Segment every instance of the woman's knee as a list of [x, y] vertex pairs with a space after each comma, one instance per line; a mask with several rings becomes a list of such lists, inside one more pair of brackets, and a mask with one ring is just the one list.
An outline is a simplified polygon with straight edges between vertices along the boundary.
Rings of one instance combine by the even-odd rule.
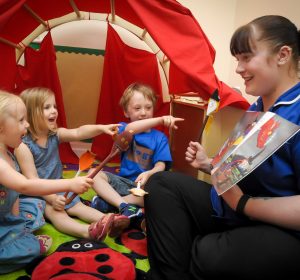
[[167, 171], [161, 171], [152, 175], [148, 180], [145, 186], [145, 190], [148, 191], [155, 191], [159, 189], [157, 186], [158, 186], [159, 184], [160, 188], [167, 187], [173, 184], [169, 184], [173, 181], [172, 178], [174, 173]]

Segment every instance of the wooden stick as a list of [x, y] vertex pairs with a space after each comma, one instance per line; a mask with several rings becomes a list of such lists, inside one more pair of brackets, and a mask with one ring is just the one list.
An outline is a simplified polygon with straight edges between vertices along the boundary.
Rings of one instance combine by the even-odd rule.
[[0, 42], [1, 42], [17, 49], [21, 49], [21, 46], [10, 41], [1, 37], [0, 38]]
[[81, 16], [81, 14], [74, 0], [70, 0], [70, 3], [72, 7], [78, 18], [82, 17]]
[[115, 21], [115, 1], [114, 0], [110, 0], [111, 12], [112, 17], [112, 21]]
[[145, 29], [144, 28], [141, 36], [142, 38], [145, 37], [146, 33], [147, 35], [147, 30]]
[[31, 16], [35, 19], [45, 27], [48, 28], [48, 26], [46, 22], [36, 13], [26, 4], [23, 5], [23, 6]]
[[203, 123], [202, 127], [201, 127], [199, 135], [197, 140], [200, 144], [201, 142], [201, 141], [204, 130], [209, 118], [209, 115], [206, 115], [206, 116]]
[[163, 63], [165, 63], [169, 62], [169, 58], [164, 54], [163, 61]]

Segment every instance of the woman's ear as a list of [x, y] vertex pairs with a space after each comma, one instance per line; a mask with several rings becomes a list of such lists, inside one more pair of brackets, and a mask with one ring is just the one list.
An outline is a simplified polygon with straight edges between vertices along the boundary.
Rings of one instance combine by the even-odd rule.
[[290, 59], [292, 55], [292, 48], [288, 46], [282, 46], [279, 51], [278, 54], [278, 65], [283, 65], [287, 63]]

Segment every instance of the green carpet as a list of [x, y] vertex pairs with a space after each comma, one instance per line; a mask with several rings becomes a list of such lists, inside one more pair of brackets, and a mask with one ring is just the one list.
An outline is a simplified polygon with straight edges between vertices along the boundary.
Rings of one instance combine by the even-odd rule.
[[[48, 255], [54, 252], [60, 244], [76, 239], [77, 238], [62, 233], [56, 230], [50, 223], [46, 223], [42, 228], [35, 232], [35, 234], [46, 234], [52, 237], [53, 241], [52, 245], [50, 249], [47, 254]], [[107, 237], [104, 241], [109, 247], [119, 252], [124, 253], [130, 253], [131, 251], [126, 247], [115, 242], [114, 238]], [[27, 275], [24, 269], [23, 269], [7, 274], [0, 275], [0, 280], [16, 280], [18, 277]], [[149, 270], [149, 266], [148, 259], [136, 259], [136, 268], [145, 271], [145, 272]], [[90, 189], [89, 191], [81, 195], [82, 198], [89, 200], [91, 200], [95, 193], [93, 189]], [[71, 178], [75, 175], [76, 171], [72, 170], [65, 170], [63, 174], [65, 178]]]

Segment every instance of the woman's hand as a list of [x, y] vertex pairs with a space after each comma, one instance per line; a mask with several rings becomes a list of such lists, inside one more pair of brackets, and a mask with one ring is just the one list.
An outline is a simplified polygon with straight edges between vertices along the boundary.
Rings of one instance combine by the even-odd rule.
[[243, 194], [242, 190], [236, 185], [235, 185], [229, 189], [221, 195], [224, 200], [228, 206], [229, 206], [234, 210], [236, 210], [237, 206], [238, 203]]
[[185, 154], [185, 158], [188, 163], [193, 167], [202, 171], [208, 174], [210, 174], [211, 169], [210, 166], [212, 159], [208, 157], [203, 147], [200, 143], [190, 141], [189, 145]]

